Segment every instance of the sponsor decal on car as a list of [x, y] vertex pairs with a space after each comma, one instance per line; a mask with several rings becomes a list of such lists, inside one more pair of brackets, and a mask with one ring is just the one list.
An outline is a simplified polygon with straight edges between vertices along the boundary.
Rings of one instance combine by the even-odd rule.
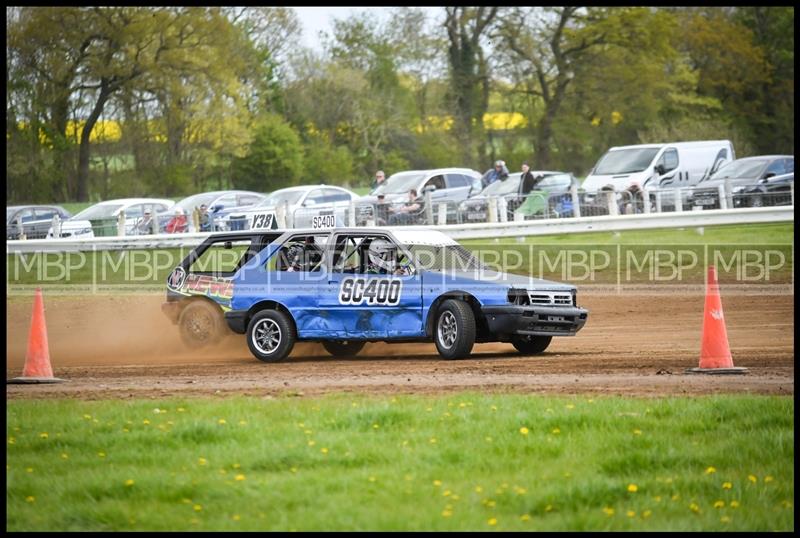
[[253, 216], [253, 220], [251, 225], [251, 229], [277, 229], [277, 224], [274, 213], [269, 212], [267, 213], [263, 213], [257, 214]]
[[210, 297], [218, 297], [224, 299], [231, 299], [233, 295], [233, 280], [226, 278], [222, 278], [205, 275], [189, 274], [185, 280], [185, 292], [192, 294], [206, 295]]

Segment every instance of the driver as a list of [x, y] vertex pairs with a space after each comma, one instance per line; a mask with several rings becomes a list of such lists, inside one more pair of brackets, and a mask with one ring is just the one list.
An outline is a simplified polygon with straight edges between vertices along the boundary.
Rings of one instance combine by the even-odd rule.
[[315, 236], [306, 236], [303, 243], [296, 243], [289, 247], [287, 254], [287, 258], [288, 266], [287, 271], [292, 272], [308, 272], [315, 268], [321, 260], [321, 254], [315, 243]]
[[407, 265], [403, 266], [398, 263], [398, 251], [396, 245], [384, 239], [379, 238], [372, 241], [369, 246], [368, 251], [368, 261], [367, 274], [385, 274], [406, 275], [410, 274], [410, 269]]

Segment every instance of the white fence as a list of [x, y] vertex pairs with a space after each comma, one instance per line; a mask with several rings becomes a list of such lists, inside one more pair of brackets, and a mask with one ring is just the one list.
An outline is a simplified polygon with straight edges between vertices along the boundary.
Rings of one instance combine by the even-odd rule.
[[[586, 217], [480, 223], [425, 226], [403, 226], [403, 229], [434, 230], [441, 231], [455, 239], [480, 239], [504, 237], [518, 237], [570, 233], [600, 232], [686, 227], [699, 227], [716, 225], [794, 222], [793, 206], [772, 207], [655, 213], [624, 215], [609, 215]], [[77, 239], [7, 240], [7, 254], [16, 253], [54, 252], [177, 248], [197, 245], [210, 235], [234, 232], [165, 234], [138, 236], [104, 237]]]

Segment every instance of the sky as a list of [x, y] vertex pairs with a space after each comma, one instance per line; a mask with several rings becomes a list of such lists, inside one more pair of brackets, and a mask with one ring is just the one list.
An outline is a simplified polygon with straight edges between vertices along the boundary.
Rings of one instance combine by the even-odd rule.
[[[333, 27], [333, 20], [346, 18], [355, 13], [362, 11], [369, 11], [374, 13], [379, 19], [382, 22], [386, 21], [390, 15], [391, 7], [292, 7], [297, 13], [303, 28], [303, 44], [308, 47], [318, 51], [322, 51], [322, 46], [318, 36], [319, 32], [324, 30], [330, 32]], [[441, 8], [424, 8], [427, 9], [434, 9], [441, 10]]]

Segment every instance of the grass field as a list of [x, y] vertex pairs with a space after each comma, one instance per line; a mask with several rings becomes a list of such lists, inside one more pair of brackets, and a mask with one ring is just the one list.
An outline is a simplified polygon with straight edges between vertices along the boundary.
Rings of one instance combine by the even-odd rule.
[[[764, 278], [747, 281], [761, 284], [791, 282], [793, 267], [793, 223], [761, 225], [706, 227], [702, 236], [694, 229], [647, 230], [619, 233], [574, 234], [557, 236], [529, 237], [524, 244], [516, 242], [513, 238], [495, 242], [491, 240], [462, 242], [468, 248], [493, 253], [518, 253], [521, 263], [516, 267], [504, 266], [502, 256], [496, 266], [507, 271], [580, 284], [591, 283], [616, 283], [619, 276], [618, 267], [622, 267], [626, 280], [637, 283], [654, 280], [653, 266], [664, 260], [664, 272], [668, 273], [671, 267], [696, 261], [692, 267], [681, 271], [682, 283], [703, 283], [705, 276], [704, 259], [714, 260], [715, 251], [719, 253], [729, 266], [718, 263], [721, 284], [740, 281], [742, 267], [761, 256], [762, 263], [749, 266], [750, 273], [757, 276], [760, 268], [766, 260], [766, 251], [772, 251], [770, 260], [776, 267], [780, 258], [784, 262], [771, 272], [768, 280]], [[190, 247], [180, 249], [134, 250], [125, 253], [108, 251], [82, 254], [49, 253], [27, 256], [24, 260], [14, 255], [7, 255], [8, 283], [25, 285], [42, 284], [132, 284], [153, 285], [163, 283], [171, 271], [189, 253]], [[646, 264], [648, 252], [654, 249], [664, 250], [667, 257], [662, 259], [650, 258]], [[590, 265], [593, 272], [591, 280], [579, 279]], [[737, 251], [750, 251], [750, 258], [735, 258]], [[565, 272], [567, 261], [575, 266], [575, 274]], [[670, 262], [669, 254], [684, 252], [684, 259], [676, 257]], [[627, 260], [635, 259], [641, 269]], [[603, 256], [592, 257], [592, 251]], [[492, 266], [492, 260], [483, 256]]]
[[717, 530], [790, 531], [794, 529], [794, 401], [787, 397], [726, 396], [648, 399], [579, 396], [565, 397], [463, 393], [444, 397], [335, 395], [311, 399], [284, 396], [268, 400], [257, 399], [130, 401], [7, 401], [7, 530], [431, 530]]

